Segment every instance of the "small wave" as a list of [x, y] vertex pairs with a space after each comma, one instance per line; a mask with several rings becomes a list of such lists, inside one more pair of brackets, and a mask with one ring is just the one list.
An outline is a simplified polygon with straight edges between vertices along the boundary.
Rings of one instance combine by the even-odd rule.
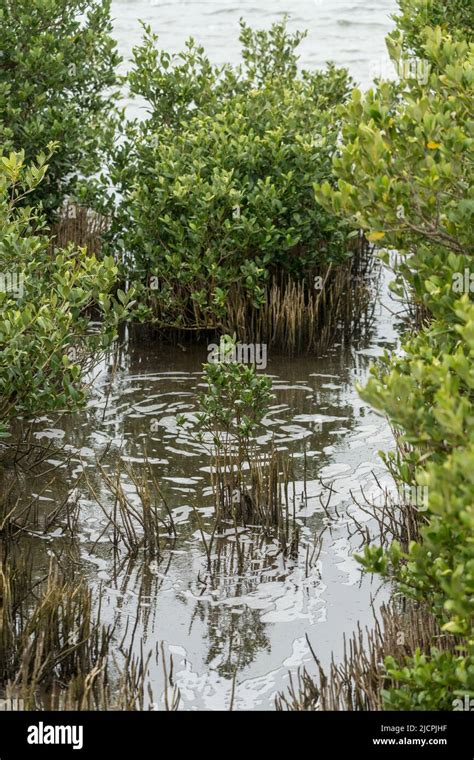
[[381, 22], [364, 20], [358, 21], [354, 21], [346, 19], [338, 19], [336, 23], [339, 26], [346, 27], [350, 27], [354, 26], [374, 29], [375, 28], [379, 29], [386, 30], [388, 24]]

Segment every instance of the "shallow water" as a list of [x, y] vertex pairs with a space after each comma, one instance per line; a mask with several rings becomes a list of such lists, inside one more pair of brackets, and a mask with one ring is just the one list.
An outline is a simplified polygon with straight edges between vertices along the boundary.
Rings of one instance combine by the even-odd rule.
[[[389, 480], [377, 451], [393, 448], [389, 426], [356, 395], [355, 382], [365, 380], [370, 362], [387, 348], [395, 348], [398, 338], [385, 276], [374, 309], [372, 332], [349, 347], [335, 344], [326, 356], [289, 358], [270, 354], [267, 372], [272, 376], [275, 398], [266, 416], [262, 444], [274, 437], [278, 446], [293, 453], [298, 470], [294, 491], [295, 507], [302, 536], [297, 560], [284, 559], [275, 544], [261, 543], [258, 531], [248, 529], [239, 537], [246, 550], [245, 571], [239, 576], [235, 564], [235, 538], [231, 532], [220, 540], [221, 564], [212, 582], [207, 573], [205, 551], [193, 508], [198, 509], [206, 528], [213, 512], [209, 486], [209, 456], [189, 436], [177, 429], [176, 414], [195, 412], [197, 394], [202, 389], [201, 368], [207, 356], [207, 346], [180, 348], [160, 345], [135, 346], [124, 351], [116, 368], [105, 362], [95, 379], [88, 408], [72, 417], [43, 417], [34, 423], [37, 442], [56, 445], [71, 453], [71, 461], [50, 477], [26, 480], [25, 490], [37, 495], [40, 513], [45, 514], [66, 499], [81, 505], [77, 539], [64, 539], [61, 529], [29, 539], [23, 546], [43, 571], [52, 556], [74, 564], [96, 591], [103, 590], [102, 619], [115, 624], [116, 641], [134, 636], [137, 652], [141, 643], [147, 652], [163, 641], [166, 654], [174, 657], [174, 679], [181, 692], [181, 709], [228, 709], [235, 677], [234, 709], [272, 710], [276, 693], [288, 685], [288, 673], [305, 664], [313, 669], [306, 634], [323, 664], [342, 653], [344, 633], [351, 635], [359, 620], [363, 626], [372, 622], [371, 601], [376, 609], [389, 593], [361, 574], [353, 557], [359, 541], [348, 536], [349, 513], [356, 510], [359, 521], [367, 520], [354, 503], [353, 495], [375, 490], [374, 472], [382, 485]], [[203, 43], [214, 63], [239, 62], [238, 23], [240, 16], [253, 26], [266, 26], [280, 18], [288, 6], [286, 1], [263, 2], [220, 0], [204, 2], [156, 2], [112, 0], [116, 36], [127, 67], [132, 46], [140, 40], [139, 17], [152, 26], [166, 49], [179, 50], [190, 34]], [[392, 26], [389, 16], [396, 4], [394, 0], [366, 3], [345, 0], [296, 0], [291, 4], [290, 27], [310, 30], [301, 48], [301, 63], [308, 68], [321, 67], [328, 58], [348, 68], [356, 81], [366, 87], [387, 61], [383, 37]], [[133, 500], [135, 490], [123, 467], [132, 464], [137, 471], [145, 471], [145, 455], [171, 509], [179, 533], [176, 541], [165, 540], [161, 561], [145, 562], [141, 557], [114, 563], [109, 537], [103, 534], [105, 519], [96, 499], [109, 511], [113, 501], [98, 473], [97, 459], [103, 455], [103, 469], [113, 475], [121, 464], [121, 484]], [[161, 667], [151, 662], [152, 708], [163, 709], [163, 680]], [[309, 563], [316, 537], [326, 527], [318, 560]], [[326, 515], [319, 497], [326, 501], [328, 483], [335, 489]], [[302, 483], [306, 452], [306, 492]], [[61, 459], [52, 455], [51, 467]], [[129, 103], [129, 116], [137, 108]]]
[[[206, 573], [205, 551], [193, 512], [193, 503], [206, 525], [212, 511], [209, 484], [209, 457], [198, 444], [176, 428], [176, 413], [191, 414], [196, 408], [196, 395], [201, 389], [201, 366], [207, 355], [206, 346], [181, 349], [152, 345], [132, 348], [122, 354], [119, 367], [112, 373], [109, 365], [101, 367], [88, 408], [74, 417], [46, 418], [36, 421], [36, 439], [44, 444], [51, 440], [72, 453], [69, 470], [55, 475], [54, 483], [39, 495], [40, 510], [49, 510], [68, 494], [81, 505], [78, 540], [70, 547], [57, 530], [50, 539], [37, 538], [33, 550], [38, 565], [45, 565], [51, 554], [64, 560], [66, 548], [91, 584], [104, 590], [103, 620], [116, 623], [117, 640], [134, 629], [137, 646], [143, 641], [145, 651], [164, 641], [166, 654], [173, 654], [175, 680], [181, 691], [181, 709], [225, 709], [230, 703], [233, 676], [237, 669], [234, 709], [272, 710], [275, 693], [288, 684], [288, 672], [311, 662], [306, 633], [322, 662], [328, 664], [331, 653], [342, 654], [343, 633], [351, 634], [359, 620], [363, 625], [372, 623], [371, 600], [378, 606], [389, 593], [362, 576], [352, 555], [359, 541], [348, 537], [348, 511], [356, 509], [351, 493], [375, 489], [374, 472], [384, 484], [389, 481], [377, 451], [392, 448], [392, 438], [386, 422], [360, 400], [353, 385], [366, 377], [369, 363], [386, 348], [395, 348], [397, 337], [385, 280], [374, 311], [372, 333], [349, 348], [335, 345], [326, 356], [290, 359], [270, 354], [267, 371], [273, 379], [275, 398], [266, 416], [262, 443], [274, 435], [278, 446], [294, 453], [298, 467], [295, 489], [295, 507], [302, 538], [297, 560], [284, 559], [275, 544], [260, 545], [258, 531], [247, 530], [240, 536], [249, 556], [241, 576], [235, 568], [235, 538], [232, 531], [220, 541], [222, 565], [212, 584]], [[139, 557], [118, 567], [113, 561], [109, 538], [102, 535], [105, 522], [96, 498], [109, 510], [113, 502], [97, 472], [97, 459], [109, 445], [103, 468], [112, 475], [120, 461], [143, 471], [145, 454], [173, 512], [179, 538], [167, 541], [161, 561], [145, 562]], [[162, 709], [163, 681], [160, 666], [151, 666], [155, 708]], [[308, 564], [316, 535], [326, 526], [319, 560]], [[335, 489], [327, 517], [318, 496], [326, 493], [322, 483]], [[121, 475], [123, 488], [134, 498], [134, 488], [126, 472]], [[303, 494], [303, 455], [306, 450], [307, 486]], [[74, 479], [84, 470], [86, 478], [75, 488]], [[39, 494], [40, 485], [30, 485]]]

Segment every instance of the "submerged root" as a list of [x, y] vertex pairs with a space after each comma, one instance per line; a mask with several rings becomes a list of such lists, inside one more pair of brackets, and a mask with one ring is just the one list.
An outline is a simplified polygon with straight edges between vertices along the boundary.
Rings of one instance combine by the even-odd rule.
[[214, 496], [216, 513], [215, 530], [221, 531], [228, 523], [238, 526], [259, 526], [267, 537], [277, 537], [284, 553], [293, 556], [297, 556], [299, 541], [299, 527], [296, 520], [295, 493], [291, 501], [289, 494], [289, 483], [295, 480], [293, 468], [293, 460], [272, 447], [270, 452], [263, 454], [253, 450], [244, 460], [238, 456], [223, 450], [216, 454], [215, 463], [212, 473], [212, 485]]

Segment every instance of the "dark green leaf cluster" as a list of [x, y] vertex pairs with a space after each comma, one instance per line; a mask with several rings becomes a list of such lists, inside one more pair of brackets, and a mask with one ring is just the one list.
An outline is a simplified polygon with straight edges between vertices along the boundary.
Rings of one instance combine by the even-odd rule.
[[57, 149], [51, 158], [48, 174], [34, 194], [35, 203], [42, 201], [44, 211], [49, 215], [56, 211], [66, 195], [74, 191], [78, 177], [92, 176], [99, 171], [105, 148], [112, 140], [116, 98], [112, 90], [117, 84], [116, 69], [120, 60], [111, 33], [110, 0], [0, 0], [0, 141], [5, 152], [24, 150], [27, 163], [31, 163], [50, 141], [58, 142]]
[[184, 52], [174, 56], [158, 49], [156, 36], [146, 27], [143, 44], [134, 51], [134, 66], [129, 78], [132, 94], [146, 99], [150, 111], [147, 120], [127, 126], [127, 134], [116, 153], [112, 175], [122, 200], [116, 223], [114, 245], [122, 245], [126, 256], [126, 276], [147, 286], [155, 284], [147, 293], [164, 323], [175, 326], [214, 322], [224, 315], [231, 286], [242, 285], [249, 300], [258, 307], [262, 301], [264, 288], [273, 272], [297, 276], [348, 256], [347, 225], [314, 200], [313, 181], [331, 180], [331, 158], [336, 148], [341, 123], [336, 111], [348, 94], [347, 72], [329, 66], [325, 72], [298, 72], [296, 50], [302, 35], [289, 35], [284, 24], [275, 25], [269, 32], [253, 31], [242, 24], [243, 63], [239, 68], [212, 66], [203, 49], [190, 40]]

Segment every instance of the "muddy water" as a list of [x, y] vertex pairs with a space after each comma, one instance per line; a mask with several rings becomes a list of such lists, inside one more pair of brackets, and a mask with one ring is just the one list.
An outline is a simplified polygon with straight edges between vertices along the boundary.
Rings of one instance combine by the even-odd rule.
[[[193, 414], [202, 385], [201, 368], [208, 352], [205, 345], [182, 349], [159, 345], [127, 346], [115, 367], [112, 357], [98, 370], [87, 409], [73, 416], [43, 417], [35, 421], [35, 441], [56, 446], [59, 452], [48, 457], [49, 474], [37, 478], [22, 476], [22, 489], [36, 499], [41, 518], [66, 501], [79, 507], [77, 530], [69, 538], [66, 521], [43, 534], [40, 529], [22, 540], [21, 548], [43, 575], [52, 557], [88, 580], [97, 600], [102, 596], [102, 619], [115, 625], [116, 654], [120, 663], [120, 642], [134, 641], [136, 653], [152, 651], [163, 642], [166, 656], [173, 656], [174, 680], [180, 690], [182, 710], [227, 709], [234, 691], [233, 709], [272, 710], [276, 693], [288, 685], [289, 674], [303, 665], [313, 668], [306, 635], [323, 663], [341, 655], [344, 632], [350, 635], [359, 621], [363, 626], [372, 622], [371, 603], [376, 608], [389, 594], [361, 574], [352, 556], [360, 541], [350, 537], [352, 512], [361, 523], [367, 519], [354, 502], [354, 496], [375, 491], [374, 473], [382, 485], [388, 480], [378, 452], [394, 445], [387, 424], [359, 399], [354, 385], [365, 380], [371, 360], [398, 343], [385, 279], [375, 303], [372, 331], [349, 347], [335, 344], [326, 356], [290, 359], [270, 353], [267, 371], [273, 379], [274, 399], [265, 416], [262, 446], [272, 438], [295, 457], [297, 473], [293, 489], [296, 516], [302, 532], [298, 557], [285, 559], [276, 543], [262, 541], [258, 530], [244, 530], [239, 537], [246, 556], [242, 572], [237, 568], [234, 532], [221, 536], [212, 558], [214, 574], [210, 576], [195, 510], [208, 531], [212, 520], [208, 454], [176, 425], [176, 414]], [[115, 32], [126, 63], [140, 36], [138, 17], [151, 24], [165, 48], [178, 49], [191, 33], [204, 44], [215, 63], [238, 62], [238, 20], [241, 15], [253, 26], [266, 26], [280, 18], [288, 3], [277, 0], [262, 2], [219, 0], [204, 2], [157, 2], [114, 0]], [[396, 7], [392, 0], [366, 4], [355, 0], [293, 0], [289, 27], [310, 29], [301, 50], [303, 66], [320, 67], [329, 58], [349, 67], [353, 77], [365, 87], [385, 57], [383, 36], [391, 27], [389, 15]], [[98, 472], [98, 458], [107, 474], [120, 473], [123, 489], [136, 501], [136, 494], [126, 466], [146, 475], [145, 457], [163, 491], [177, 527], [177, 539], [164, 539], [159, 561], [113, 554], [103, 510], [111, 512], [113, 500]], [[153, 696], [147, 696], [145, 707], [164, 709], [162, 666], [150, 660], [150, 680]], [[333, 496], [326, 506], [329, 485]]]
[[[279, 447], [292, 452], [296, 459], [295, 508], [302, 535], [298, 559], [284, 559], [275, 543], [261, 543], [258, 531], [245, 530], [240, 537], [247, 557], [241, 575], [236, 568], [234, 531], [219, 541], [220, 561], [211, 579], [207, 573], [204, 547], [193, 509], [198, 509], [206, 529], [212, 516], [208, 454], [186, 434], [177, 431], [176, 414], [196, 411], [196, 396], [202, 388], [201, 367], [207, 356], [206, 346], [181, 349], [151, 344], [126, 350], [113, 371], [109, 362], [99, 369], [88, 408], [73, 417], [37, 419], [35, 436], [40, 443], [52, 442], [72, 454], [71, 462], [56, 473], [50, 486], [44, 478], [30, 487], [37, 493], [41, 512], [49, 511], [67, 496], [81, 506], [76, 540], [65, 541], [59, 528], [48, 538], [37, 537], [24, 548], [43, 566], [52, 554], [63, 562], [69, 557], [97, 591], [104, 590], [103, 619], [116, 624], [116, 641], [134, 635], [137, 648], [142, 642], [146, 651], [163, 641], [166, 654], [173, 655], [175, 680], [181, 691], [181, 709], [227, 709], [235, 676], [234, 709], [272, 710], [275, 692], [288, 685], [288, 672], [311, 662], [306, 633], [322, 662], [341, 654], [343, 633], [351, 634], [357, 622], [370, 623], [373, 619], [370, 607], [373, 597], [377, 607], [389, 593], [361, 575], [352, 555], [360, 542], [348, 536], [348, 511], [357, 510], [360, 521], [367, 519], [355, 505], [351, 494], [374, 490], [373, 472], [383, 482], [388, 481], [377, 451], [393, 446], [387, 423], [358, 398], [354, 384], [365, 379], [370, 362], [387, 348], [394, 348], [398, 337], [393, 326], [393, 304], [389, 299], [384, 278], [374, 309], [372, 330], [349, 348], [335, 345], [326, 356], [287, 359], [270, 353], [267, 371], [272, 378], [275, 397], [265, 417], [262, 443], [274, 436]], [[177, 540], [164, 540], [161, 561], [144, 562], [142, 557], [114, 563], [109, 537], [102, 535], [106, 521], [96, 499], [109, 511], [113, 501], [98, 473], [97, 458], [102, 456], [104, 470], [112, 475], [120, 467], [123, 488], [135, 499], [134, 485], [122, 467], [131, 463], [137, 472], [145, 472], [145, 455], [172, 511], [178, 532]], [[163, 678], [160, 665], [150, 665], [155, 708], [162, 709]], [[320, 553], [314, 560], [315, 537], [326, 527]], [[326, 504], [328, 483], [335, 492], [325, 512], [321, 500]], [[303, 486], [304, 451], [306, 455], [306, 494]]]
[[[348, 533], [354, 527], [348, 515], [354, 511], [361, 522], [367, 518], [354, 503], [353, 494], [375, 491], [374, 472], [382, 484], [388, 481], [377, 451], [393, 447], [388, 425], [358, 398], [354, 384], [365, 379], [371, 360], [398, 342], [385, 279], [375, 304], [372, 330], [349, 348], [335, 344], [326, 356], [290, 359], [270, 353], [267, 371], [272, 376], [275, 398], [265, 418], [262, 446], [274, 436], [278, 446], [294, 454], [297, 472], [294, 487], [295, 512], [302, 532], [298, 558], [285, 560], [276, 544], [262, 542], [258, 531], [244, 530], [239, 539], [245, 551], [244, 571], [237, 570], [235, 539], [232, 530], [215, 545], [212, 578], [207, 571], [204, 547], [194, 510], [198, 510], [206, 530], [210, 530], [212, 503], [209, 487], [209, 455], [176, 425], [176, 414], [193, 414], [202, 385], [201, 368], [208, 354], [205, 345], [185, 349], [154, 345], [129, 347], [121, 353], [117, 367], [106, 361], [94, 379], [89, 407], [75, 417], [44, 417], [35, 422], [37, 442], [61, 447], [63, 454], [48, 458], [51, 468], [59, 464], [66, 450], [72, 459], [49, 476], [24, 482], [25, 490], [37, 495], [40, 514], [46, 514], [67, 499], [81, 508], [75, 538], [66, 538], [64, 527], [25, 540], [23, 548], [43, 571], [52, 556], [86, 578], [98, 595], [102, 592], [102, 620], [114, 624], [118, 658], [120, 640], [135, 641], [135, 650], [150, 651], [163, 642], [165, 654], [173, 657], [175, 682], [181, 691], [181, 710], [228, 709], [235, 684], [233, 709], [272, 710], [275, 693], [288, 685], [288, 673], [305, 664], [313, 670], [306, 635], [323, 663], [342, 652], [343, 634], [372, 622], [371, 602], [377, 607], [389, 593], [361, 575], [352, 555], [360, 543]], [[140, 40], [139, 18], [150, 24], [166, 49], [177, 50], [191, 34], [204, 45], [214, 63], [239, 62], [238, 21], [241, 16], [253, 26], [266, 26], [280, 18], [289, 5], [282, 0], [234, 3], [230, 0], [184, 1], [113, 0], [114, 28], [127, 69], [132, 46]], [[366, 87], [387, 61], [383, 38], [392, 25], [388, 15], [396, 9], [394, 0], [366, 4], [358, 0], [294, 0], [290, 10], [290, 27], [310, 30], [300, 52], [303, 66], [320, 67], [328, 58], [349, 68], [354, 79]], [[133, 501], [137, 497], [126, 466], [149, 477], [145, 457], [172, 511], [178, 534], [176, 540], [163, 539], [162, 558], [149, 562], [141, 556], [114, 558], [102, 508], [110, 512], [113, 500], [98, 472], [97, 459], [111, 476], [120, 470], [122, 485]], [[152, 659], [149, 666], [153, 696], [146, 699], [146, 707], [163, 709], [163, 668]], [[325, 510], [328, 484], [334, 492]], [[138, 105], [129, 103], [129, 116]]]

